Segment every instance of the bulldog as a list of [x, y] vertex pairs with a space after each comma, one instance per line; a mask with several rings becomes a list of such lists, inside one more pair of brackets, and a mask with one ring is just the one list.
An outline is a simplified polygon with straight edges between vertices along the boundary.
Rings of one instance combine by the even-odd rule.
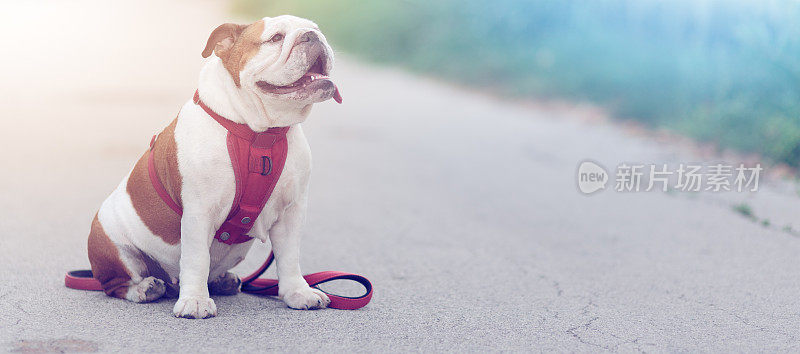
[[[331, 302], [325, 293], [309, 286], [302, 276], [299, 264], [300, 230], [305, 218], [311, 162], [311, 152], [301, 126], [308, 116], [313, 104], [333, 98], [341, 102], [337, 87], [328, 77], [334, 65], [333, 51], [316, 24], [306, 19], [286, 15], [272, 18], [265, 18], [248, 25], [225, 23], [213, 30], [202, 53], [208, 59], [200, 71], [197, 94], [207, 107], [228, 120], [245, 125], [255, 132], [262, 132], [275, 127], [289, 127], [285, 134], [288, 148], [283, 169], [268, 200], [247, 235], [253, 238], [244, 243], [228, 244], [214, 240], [215, 232], [227, 218], [236, 193], [236, 181], [226, 141], [227, 130], [191, 99], [183, 105], [177, 117], [163, 130], [125, 178], [102, 204], [93, 221], [88, 239], [88, 252], [94, 277], [99, 280], [107, 295], [139, 303], [150, 302], [170, 294], [179, 296], [172, 311], [176, 317], [207, 318], [217, 315], [217, 308], [210, 295], [230, 295], [238, 292], [241, 280], [229, 270], [243, 260], [254, 240], [270, 241], [275, 257], [279, 282], [279, 297], [292, 309], [324, 308]], [[164, 189], [183, 210], [182, 216], [175, 212], [159, 197], [148, 173], [148, 157], [154, 153], [154, 170]]]

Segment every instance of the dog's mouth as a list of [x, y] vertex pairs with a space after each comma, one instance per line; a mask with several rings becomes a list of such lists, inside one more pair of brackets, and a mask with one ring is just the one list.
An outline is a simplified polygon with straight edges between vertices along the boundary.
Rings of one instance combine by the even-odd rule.
[[264, 81], [257, 81], [256, 84], [262, 91], [272, 94], [286, 94], [298, 91], [302, 89], [314, 89], [321, 88], [325, 85], [332, 85], [334, 90], [333, 99], [338, 103], [342, 103], [342, 98], [338, 88], [331, 78], [327, 76], [326, 68], [326, 59], [324, 55], [320, 55], [317, 59], [314, 64], [310, 66], [306, 73], [293, 83], [283, 86], [277, 86]]

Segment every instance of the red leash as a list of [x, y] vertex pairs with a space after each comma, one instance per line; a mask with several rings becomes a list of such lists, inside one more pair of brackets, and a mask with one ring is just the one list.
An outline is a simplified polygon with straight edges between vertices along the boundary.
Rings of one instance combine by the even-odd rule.
[[[368, 279], [359, 275], [336, 271], [323, 271], [303, 276], [309, 286], [314, 287], [327, 282], [335, 280], [351, 280], [360, 283], [365, 289], [365, 294], [357, 297], [348, 297], [331, 294], [326, 292], [331, 301], [328, 307], [337, 309], [350, 310], [358, 309], [365, 306], [370, 302], [372, 295], [372, 285]], [[265, 262], [253, 273], [242, 279], [241, 292], [257, 295], [278, 296], [278, 279], [259, 278], [269, 267], [275, 258], [271, 251]], [[93, 277], [91, 270], [74, 270], [67, 273], [65, 277], [65, 286], [73, 289], [93, 291], [103, 291], [99, 281]]]
[[[233, 122], [217, 114], [200, 100], [199, 93], [195, 92], [193, 102], [197, 104], [210, 116], [227, 130], [227, 144], [236, 182], [236, 192], [231, 210], [226, 220], [215, 233], [215, 240], [231, 245], [246, 242], [253, 239], [247, 235], [270, 196], [282, 172], [288, 149], [286, 137], [289, 127], [271, 128], [264, 132], [254, 132], [247, 125]], [[311, 287], [333, 280], [353, 280], [364, 286], [366, 291], [364, 295], [357, 297], [347, 297], [328, 294], [331, 301], [328, 307], [340, 309], [358, 309], [370, 302], [372, 294], [372, 284], [365, 278], [355, 274], [332, 271], [324, 271], [303, 276]], [[278, 281], [274, 279], [258, 279], [271, 264], [274, 258], [271, 251], [264, 264], [252, 274], [242, 279], [242, 291], [252, 294], [278, 296]], [[155, 167], [153, 148], [156, 141], [156, 135], [151, 141], [151, 149], [148, 159], [148, 170], [151, 183], [159, 196], [177, 215], [182, 215], [182, 208], [168, 193], [158, 178]], [[70, 288], [85, 290], [102, 290], [101, 284], [93, 278], [90, 270], [70, 271], [65, 278], [65, 285]]]

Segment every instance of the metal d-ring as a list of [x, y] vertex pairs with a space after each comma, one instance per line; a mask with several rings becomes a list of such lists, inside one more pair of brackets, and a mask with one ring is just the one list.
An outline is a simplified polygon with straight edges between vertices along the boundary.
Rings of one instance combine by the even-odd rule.
[[[272, 161], [270, 157], [268, 156], [263, 156], [261, 157], [262, 161], [262, 171], [260, 174], [263, 176], [269, 175], [271, 173], [272, 167]], [[268, 161], [268, 166], [267, 164]]]

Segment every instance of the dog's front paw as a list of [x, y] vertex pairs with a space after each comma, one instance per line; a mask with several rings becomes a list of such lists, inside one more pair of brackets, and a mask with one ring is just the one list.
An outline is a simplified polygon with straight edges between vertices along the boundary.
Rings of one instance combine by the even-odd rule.
[[180, 297], [173, 308], [173, 312], [176, 317], [200, 319], [216, 316], [217, 310], [215, 303], [211, 298], [205, 297]]
[[304, 310], [325, 308], [330, 303], [330, 299], [325, 293], [318, 289], [305, 286], [288, 292], [282, 296], [284, 302], [291, 308]]

